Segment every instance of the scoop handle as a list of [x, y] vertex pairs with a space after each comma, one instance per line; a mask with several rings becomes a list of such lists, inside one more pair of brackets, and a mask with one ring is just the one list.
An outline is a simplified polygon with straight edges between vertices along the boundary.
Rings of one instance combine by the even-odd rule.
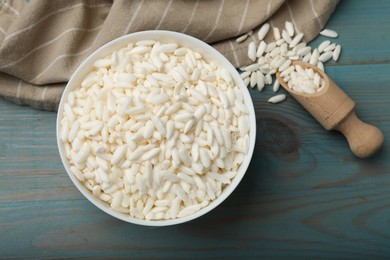
[[372, 155], [381, 148], [384, 141], [384, 136], [382, 132], [376, 127], [372, 125], [366, 123], [360, 120], [353, 109], [341, 122], [334, 127], [335, 130], [342, 132], [347, 139], [351, 150], [357, 157], [364, 158], [368, 157]]

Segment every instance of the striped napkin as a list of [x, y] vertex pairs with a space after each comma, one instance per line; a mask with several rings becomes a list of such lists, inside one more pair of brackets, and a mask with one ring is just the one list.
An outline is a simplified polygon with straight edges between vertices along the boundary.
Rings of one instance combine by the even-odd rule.
[[[81, 61], [98, 48], [109, 41], [125, 34], [145, 30], [156, 29], [176, 31], [191, 35], [209, 43], [221, 52], [236, 68], [250, 63], [247, 54], [247, 47], [250, 41], [257, 42], [256, 31], [266, 20], [273, 26], [283, 28], [286, 20], [292, 21], [297, 31], [304, 32], [306, 41], [312, 40], [324, 26], [337, 5], [338, 0], [208, 0], [132, 0], [65, 0], [49, 1], [33, 0], [29, 2], [18, 0], [0, 0], [0, 96], [19, 104], [25, 105], [44, 110], [56, 110], [66, 83]], [[239, 44], [235, 42], [236, 37], [253, 29], [255, 33], [244, 42]], [[272, 40], [272, 34], [265, 40]]]

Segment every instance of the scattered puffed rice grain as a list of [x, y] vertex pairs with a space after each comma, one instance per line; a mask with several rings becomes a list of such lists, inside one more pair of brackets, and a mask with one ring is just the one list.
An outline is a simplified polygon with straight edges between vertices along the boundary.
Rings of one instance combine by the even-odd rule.
[[294, 26], [290, 21], [286, 21], [285, 24], [285, 28], [289, 35], [290, 36], [292, 37], [294, 34]]
[[274, 42], [272, 42], [268, 44], [265, 50], [265, 52], [266, 52], [268, 53], [273, 51], [277, 46], [278, 45]]
[[274, 103], [279, 103], [285, 100], [286, 99], [286, 95], [284, 94], [278, 94], [280, 95], [276, 95], [268, 99], [268, 102], [271, 103], [276, 104]]
[[249, 35], [245, 34], [241, 36], [236, 39], [236, 42], [239, 43], [243, 42], [244, 41], [249, 37], [247, 36]]
[[264, 39], [268, 32], [270, 28], [270, 27], [269, 23], [265, 23], [265, 25], [264, 23], [258, 32], [258, 38], [261, 42]]
[[296, 35], [292, 40], [289, 46], [291, 47], [289, 48], [294, 48], [294, 47], [299, 44], [302, 39], [304, 35], [303, 33], [300, 33]]
[[338, 37], [338, 33], [336, 31], [329, 29], [325, 29], [321, 31], [320, 34], [320, 35], [332, 38], [336, 38]]
[[325, 50], [324, 49], [328, 47], [331, 43], [329, 40], [326, 40], [322, 42], [321, 43], [318, 47], [319, 48], [317, 48], [320, 53], [321, 53]]
[[258, 70], [260, 66], [260, 64], [256, 63], [252, 64], [247, 66], [248, 67], [243, 68], [244, 71], [248, 71], [252, 72]]
[[291, 65], [292, 61], [288, 59], [289, 60], [287, 60], [279, 67], [279, 71], [283, 71], [285, 70]]
[[310, 64], [315, 65], [318, 63], [319, 53], [318, 49], [314, 49], [314, 51], [312, 53], [311, 57], [309, 61]]
[[310, 52], [308, 53], [302, 58], [302, 62], [304, 62], [308, 63], [311, 57], [311, 53]]
[[251, 78], [250, 80], [249, 76], [248, 78], [246, 78], [242, 81], [244, 81], [244, 84], [247, 88], [249, 86]]
[[305, 56], [306, 54], [310, 53], [311, 49], [311, 47], [309, 46], [305, 47], [304, 47], [300, 49], [297, 53], [297, 54], [301, 56]]
[[332, 58], [333, 56], [333, 52], [329, 51], [331, 52], [326, 52], [321, 55], [318, 60], [321, 62], [326, 62]]
[[256, 47], [255, 42], [251, 42], [250, 44], [249, 42], [248, 49], [248, 56], [250, 60], [254, 62], [256, 59]]
[[325, 71], [324, 66], [322, 62], [318, 62], [316, 66], [322, 70], [323, 71]]
[[259, 45], [256, 53], [256, 57], [261, 57], [263, 54], [267, 46], [267, 44], [263, 41], [261, 41]]
[[279, 88], [280, 88], [280, 84], [278, 80], [276, 79], [273, 86], [273, 90], [275, 93], [278, 92]]
[[250, 79], [250, 87], [253, 88], [254, 88], [257, 82], [257, 79], [256, 72], [252, 72]]
[[327, 47], [324, 49], [324, 53], [325, 52], [333, 51], [336, 47], [336, 43], [333, 43], [331, 44]]
[[283, 30], [282, 33], [282, 38], [289, 44], [290, 44], [292, 40], [289, 34], [286, 30]]
[[274, 37], [276, 41], [281, 39], [281, 36], [279, 28], [275, 27], [273, 27], [273, 31]]
[[243, 80], [244, 79], [250, 76], [251, 72], [252, 71], [245, 71], [241, 73], [240, 76]]
[[337, 45], [333, 52], [333, 57], [332, 57], [334, 61], [337, 61], [339, 58], [341, 51], [341, 46], [339, 45]]
[[258, 90], [261, 91], [264, 89], [265, 83], [265, 79], [263, 73], [261, 71], [257, 71], [256, 74], [256, 82]]

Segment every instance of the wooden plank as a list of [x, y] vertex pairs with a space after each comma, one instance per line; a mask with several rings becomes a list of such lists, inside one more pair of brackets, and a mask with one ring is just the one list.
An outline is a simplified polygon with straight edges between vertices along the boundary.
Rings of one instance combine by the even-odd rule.
[[[388, 187], [389, 160], [384, 151], [369, 160], [359, 160], [351, 154], [343, 137], [339, 134], [326, 132], [291, 98], [282, 104], [274, 105], [266, 103], [267, 96], [272, 91], [269, 89], [262, 93], [251, 91], [255, 104], [258, 123], [258, 142], [251, 166], [240, 186], [223, 205], [201, 219], [181, 226], [164, 228], [146, 228], [127, 224], [107, 216], [93, 206], [73, 187], [62, 166], [56, 150], [55, 135], [55, 114], [17, 106], [1, 100], [0, 107], [4, 114], [1, 118], [0, 136], [2, 145], [0, 170], [1, 174], [0, 195], [2, 230], [10, 232], [10, 237], [1, 241], [3, 256], [11, 256], [23, 244], [28, 250], [17, 253], [24, 257], [38, 257], [44, 250], [47, 257], [62, 253], [72, 256], [137, 255], [149, 258], [162, 251], [164, 257], [184, 256], [188, 254], [195, 256], [216, 256], [220, 257], [238, 254], [242, 256], [280, 256], [294, 253], [309, 257], [320, 253], [324, 256], [344, 255], [359, 256], [383, 256], [390, 253], [388, 235], [390, 230], [385, 217], [390, 209]], [[382, 75], [382, 71], [389, 71], [390, 65], [362, 65], [329, 68], [329, 75], [345, 89], [358, 103], [358, 113], [363, 119], [380, 127], [386, 135], [390, 134], [389, 115], [390, 75]], [[366, 73], [377, 79], [376, 87], [380, 92], [372, 91], [369, 87], [371, 80]], [[168, 232], [172, 238], [162, 240]], [[377, 220], [382, 224], [378, 229]], [[386, 140], [385, 151], [389, 144]]]
[[337, 63], [330, 61], [327, 65], [335, 65], [339, 66], [347, 64], [390, 63], [390, 38], [388, 34], [390, 27], [389, 15], [390, 11], [390, 2], [385, 0], [363, 1], [350, 1], [340, 1], [335, 13], [325, 26], [327, 28], [336, 30], [340, 34], [338, 38], [334, 39], [320, 36], [310, 43], [313, 47], [317, 47], [323, 40], [329, 40], [341, 44], [342, 48], [342, 53], [340, 59]]

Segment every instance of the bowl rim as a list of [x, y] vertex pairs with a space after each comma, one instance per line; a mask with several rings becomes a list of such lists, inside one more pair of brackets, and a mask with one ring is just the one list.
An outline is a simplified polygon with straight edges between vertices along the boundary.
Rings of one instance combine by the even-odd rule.
[[[146, 226], [169, 226], [184, 223], [195, 219], [211, 211], [223, 202], [236, 188], [242, 179], [248, 169], [254, 150], [256, 135], [256, 118], [252, 99], [247, 88], [241, 78], [235, 67], [219, 52], [211, 46], [204, 42], [194, 37], [181, 33], [171, 31], [157, 30], [149, 30], [128, 34], [117, 38], [105, 44], [86, 57], [81, 63], [72, 75], [63, 92], [58, 108], [56, 124], [56, 133], [57, 145], [63, 166], [73, 183], [86, 199], [98, 208], [109, 215], [126, 222]], [[229, 71], [235, 83], [242, 91], [244, 102], [250, 112], [248, 114], [250, 126], [249, 139], [250, 141], [248, 151], [235, 176], [230, 184], [224, 187], [222, 193], [207, 205], [195, 213], [188, 216], [174, 219], [162, 220], [142, 220], [114, 210], [106, 203], [104, 203], [98, 199], [75, 177], [71, 170], [65, 151], [64, 145], [60, 138], [61, 121], [63, 113], [64, 106], [70, 91], [76, 88], [77, 82], [80, 83], [87, 73], [91, 71], [86, 68], [92, 68], [93, 63], [97, 58], [102, 58], [112, 53], [113, 51], [125, 46], [129, 43], [141, 40], [155, 40], [165, 42], [174, 42], [181, 46], [187, 47], [200, 53], [209, 60], [210, 59], [218, 65], [223, 67]]]

